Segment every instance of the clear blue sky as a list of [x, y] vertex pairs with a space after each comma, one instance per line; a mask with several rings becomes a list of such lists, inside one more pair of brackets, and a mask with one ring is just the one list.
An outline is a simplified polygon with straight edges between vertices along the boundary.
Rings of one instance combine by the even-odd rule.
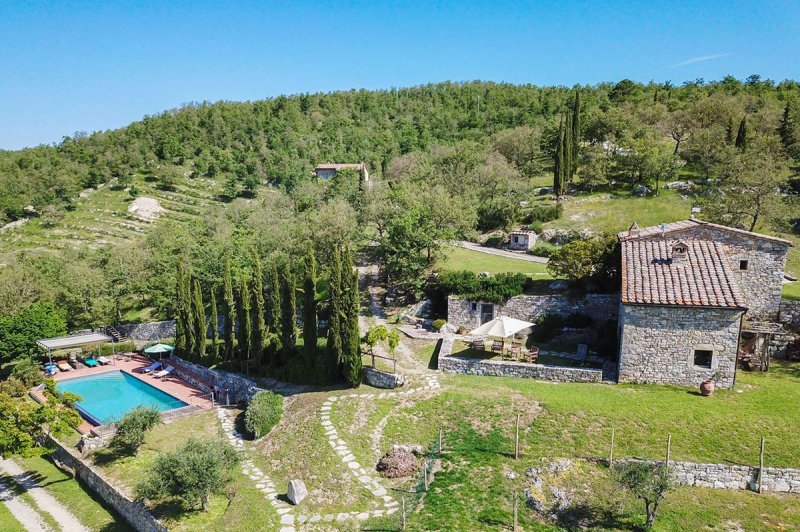
[[623, 79], [681, 82], [700, 77], [711, 80], [730, 74], [742, 79], [754, 72], [775, 80], [800, 77], [800, 1], [666, 1], [454, 2], [381, 2], [376, 0], [343, 2], [213, 2], [170, 0], [159, 2], [53, 2], [0, 0], [0, 148], [10, 149], [59, 141], [63, 135], [123, 126], [132, 121], [191, 101], [252, 100], [282, 94], [356, 88], [388, 88], [448, 80], [487, 80], [523, 83], [571, 85]]

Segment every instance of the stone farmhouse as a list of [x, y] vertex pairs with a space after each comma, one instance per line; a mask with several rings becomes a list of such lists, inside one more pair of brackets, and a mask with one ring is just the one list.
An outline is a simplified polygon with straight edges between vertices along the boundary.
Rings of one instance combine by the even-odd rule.
[[313, 173], [319, 178], [327, 180], [335, 176], [338, 171], [344, 169], [353, 169], [359, 172], [364, 182], [369, 182], [370, 179], [368, 170], [366, 165], [363, 161], [359, 163], [323, 163], [316, 166]]
[[618, 369], [620, 382], [639, 382], [698, 386], [702, 381], [713, 378], [719, 388], [730, 388], [734, 385], [741, 334], [751, 323], [776, 323], [780, 310], [782, 281], [790, 241], [692, 219], [641, 229], [634, 223], [629, 230], [618, 235], [622, 256], [622, 280], [619, 315], [619, 347]]

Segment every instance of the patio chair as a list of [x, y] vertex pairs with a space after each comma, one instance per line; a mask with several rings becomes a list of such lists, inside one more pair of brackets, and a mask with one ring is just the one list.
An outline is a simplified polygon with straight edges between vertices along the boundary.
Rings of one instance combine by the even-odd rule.
[[482, 352], [485, 351], [485, 342], [483, 338], [477, 338], [472, 340], [472, 342], [471, 346], [473, 350]]
[[174, 367], [170, 366], [167, 366], [166, 369], [155, 373], [153, 375], [154, 378], [160, 379], [167, 376], [173, 371], [174, 371]]
[[150, 365], [139, 370], [143, 373], [150, 373], [156, 370], [161, 366], [161, 362], [157, 361], [155, 361]]
[[103, 365], [106, 365], [111, 363], [111, 359], [108, 359], [110, 358], [103, 356], [101, 356], [96, 358], [97, 362], [98, 362]]
[[528, 350], [526, 354], [526, 358], [527, 362], [531, 363], [535, 363], [538, 358], [539, 352], [539, 348], [535, 346], [531, 346]]
[[67, 360], [59, 360], [56, 365], [59, 370], [63, 372], [71, 371], [73, 369], [70, 365]]
[[510, 349], [510, 355], [512, 359], [519, 357], [521, 354], [521, 343], [516, 342], [512, 342], [512, 345]]
[[494, 353], [497, 352], [501, 354], [501, 357], [503, 354], [505, 345], [504, 344], [504, 340], [493, 340], [491, 351]]
[[49, 363], [44, 365], [44, 369], [47, 376], [51, 376], [55, 374], [59, 371], [57, 366], [53, 363]]
[[91, 368], [96, 367], [100, 365], [98, 361], [97, 361], [93, 358], [90, 357], [88, 358], [83, 359], [83, 363], [87, 366]]

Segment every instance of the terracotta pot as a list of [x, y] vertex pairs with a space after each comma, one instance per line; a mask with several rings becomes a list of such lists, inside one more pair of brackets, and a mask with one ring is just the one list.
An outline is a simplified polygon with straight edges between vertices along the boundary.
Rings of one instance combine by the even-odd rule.
[[715, 388], [715, 384], [713, 380], [707, 380], [702, 382], [700, 386], [700, 391], [702, 396], [710, 396], [714, 394]]

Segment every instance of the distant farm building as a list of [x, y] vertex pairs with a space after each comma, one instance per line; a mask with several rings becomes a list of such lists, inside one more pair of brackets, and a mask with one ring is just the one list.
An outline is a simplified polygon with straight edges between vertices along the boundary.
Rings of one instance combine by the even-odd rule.
[[536, 244], [538, 237], [534, 231], [522, 230], [514, 230], [509, 235], [508, 249], [527, 251], [533, 248]]
[[365, 182], [369, 182], [369, 175], [367, 167], [363, 161], [359, 163], [325, 163], [317, 165], [314, 170], [314, 174], [319, 178], [324, 179], [329, 179], [336, 175], [338, 171], [345, 169], [353, 169], [360, 173], [361, 177]]

